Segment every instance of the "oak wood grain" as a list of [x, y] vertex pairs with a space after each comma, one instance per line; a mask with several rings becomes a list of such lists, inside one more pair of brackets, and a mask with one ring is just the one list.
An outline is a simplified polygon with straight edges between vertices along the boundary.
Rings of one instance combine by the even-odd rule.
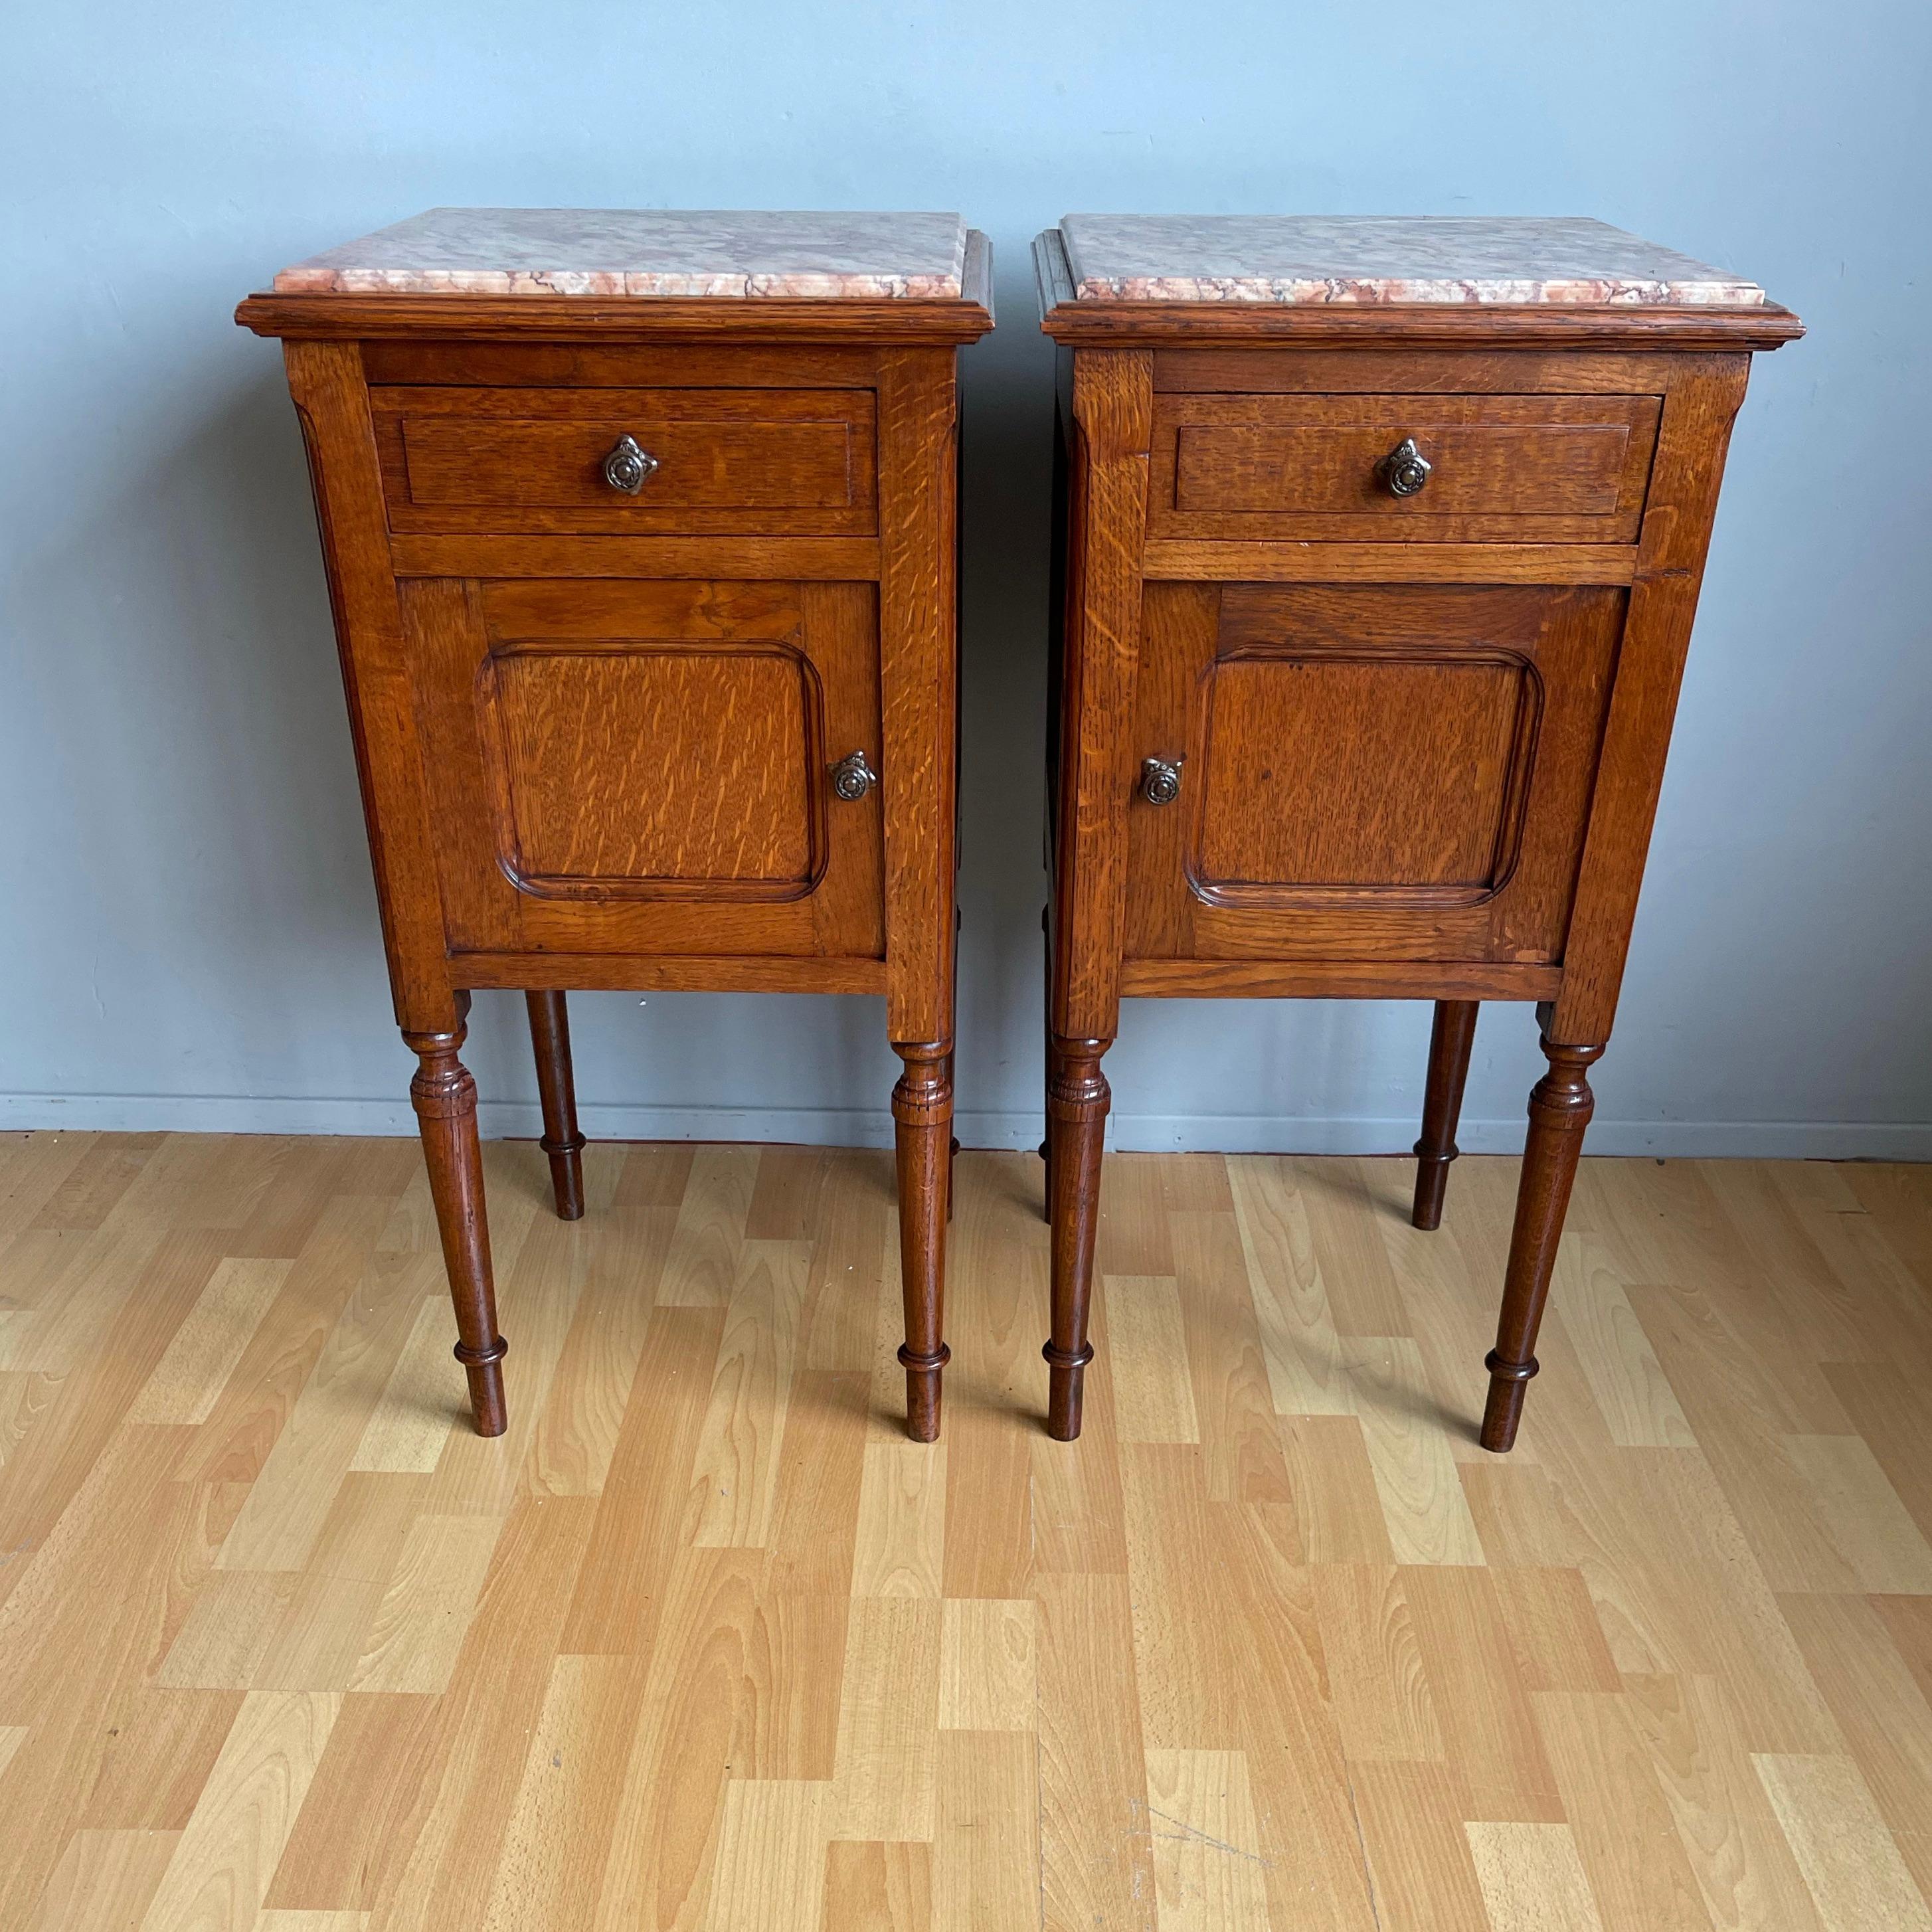
[[779, 580], [862, 582], [878, 578], [880, 550], [877, 538], [850, 537], [547, 536], [494, 532], [485, 535], [400, 535], [391, 540], [391, 559], [398, 578], [509, 578]]
[[1612, 544], [1547, 544], [1531, 548], [1503, 544], [1443, 542], [1419, 552], [1391, 543], [1150, 537], [1144, 549], [1143, 571], [1147, 581], [1336, 584], [1360, 583], [1559, 584], [1628, 584], [1635, 571], [1635, 546]]
[[[619, 535], [870, 534], [875, 526], [874, 409], [869, 390], [474, 388], [455, 386], [370, 389], [391, 528], [400, 532], [578, 532]], [[625, 434], [638, 442], [658, 465], [634, 496], [616, 490], [604, 477], [604, 458]]]
[[[1150, 538], [1502, 543], [1629, 543], [1637, 532], [1657, 430], [1656, 398], [1440, 395], [1273, 397], [1162, 394], [1156, 404], [1148, 496]], [[1383, 476], [1383, 462], [1404, 440], [1414, 440], [1432, 466], [1422, 490], [1411, 496], [1394, 495]]]

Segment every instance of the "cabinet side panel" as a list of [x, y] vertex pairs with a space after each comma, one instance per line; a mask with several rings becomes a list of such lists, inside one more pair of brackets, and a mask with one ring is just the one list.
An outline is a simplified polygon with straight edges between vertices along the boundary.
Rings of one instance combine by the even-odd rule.
[[957, 670], [956, 628], [955, 356], [951, 350], [889, 350], [879, 361], [880, 661], [889, 1036], [896, 1042], [934, 1042], [950, 1040], [953, 1001]]
[[1075, 469], [1070, 547], [1073, 584], [1063, 673], [1052, 1028], [1064, 1038], [1112, 1040], [1117, 1028], [1125, 914], [1128, 800], [1132, 785], [1132, 724], [1142, 616], [1142, 554], [1152, 427], [1152, 355], [1146, 351], [1078, 351], [1074, 372]]
[[1607, 1039], [1613, 1022], [1732, 422], [1745, 392], [1749, 356], [1715, 355], [1692, 363], [1666, 394], [1652, 476], [1584, 853], [1564, 955], [1564, 984], [1547, 1031], [1557, 1041], [1600, 1044]]
[[284, 346], [288, 380], [308, 448], [397, 1017], [404, 1030], [434, 1031], [455, 1025], [424, 772], [383, 515], [380, 466], [358, 347], [352, 342], [290, 340]]

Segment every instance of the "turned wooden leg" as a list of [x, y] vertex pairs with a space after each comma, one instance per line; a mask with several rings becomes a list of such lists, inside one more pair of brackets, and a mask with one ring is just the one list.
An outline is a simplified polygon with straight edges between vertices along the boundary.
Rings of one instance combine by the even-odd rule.
[[1056, 1081], [1060, 1078], [1062, 1070], [1059, 1058], [1049, 1040], [1046, 1061], [1046, 1084], [1047, 1098], [1046, 1134], [1037, 1151], [1045, 1165], [1042, 1217], [1051, 1224], [1054, 1217], [1056, 1163], [1055, 1142], [1052, 1111], [1052, 1096]]
[[1454, 1138], [1462, 1100], [1479, 1006], [1477, 1001], [1438, 1000], [1435, 1004], [1421, 1136], [1414, 1148], [1418, 1162], [1412, 1224], [1418, 1229], [1434, 1230], [1440, 1226], [1449, 1166], [1459, 1153]]
[[[1049, 1095], [1058, 1068], [1052, 1027], [1053, 967], [1049, 912], [1043, 908], [1042, 920], [1046, 986], [1045, 1012], [1045, 1077]], [[1046, 1133], [1038, 1148], [1039, 1156], [1046, 1164], [1042, 1196], [1042, 1218], [1052, 1221], [1053, 1192], [1052, 1137], [1049, 1114]]]
[[1534, 1350], [1583, 1138], [1594, 1106], [1586, 1070], [1603, 1054], [1604, 1046], [1556, 1043], [1545, 1036], [1541, 1043], [1550, 1067], [1529, 1096], [1530, 1124], [1521, 1174], [1496, 1348], [1485, 1358], [1491, 1379], [1480, 1436], [1482, 1447], [1498, 1453], [1509, 1450], [1516, 1438], [1527, 1382], [1538, 1370]]
[[[956, 1202], [954, 1181], [956, 1157], [961, 1145], [956, 1136], [951, 1132], [949, 1118], [946, 1174], [946, 1220], [950, 1226], [953, 1218]], [[949, 1013], [949, 1030], [956, 1034], [956, 1001], [958, 944], [963, 916], [956, 905], [955, 920], [954, 970], [952, 980], [953, 1005]], [[950, 1096], [954, 1090], [955, 1053], [950, 1047], [946, 1058], [944, 1074], [946, 1091]]]
[[454, 1352], [466, 1371], [476, 1430], [484, 1437], [501, 1435], [508, 1424], [501, 1365], [507, 1345], [498, 1333], [477, 1122], [476, 1083], [458, 1057], [466, 1031], [460, 1017], [454, 1031], [404, 1034], [421, 1063], [410, 1089], [420, 1130], [460, 1338]]
[[952, 1109], [950, 1048], [946, 1042], [893, 1044], [904, 1066], [893, 1094], [905, 1335], [897, 1358], [907, 1372], [908, 1433], [917, 1442], [934, 1442], [940, 1433], [942, 1371], [950, 1355], [943, 1337], [948, 1155]]
[[548, 1157], [557, 1216], [568, 1221], [581, 1218], [584, 1211], [581, 1154], [586, 1142], [578, 1126], [566, 995], [561, 991], [530, 991], [526, 994], [544, 1128], [539, 1145]]
[[1051, 1043], [1048, 1096], [1052, 1271], [1051, 1337], [1042, 1352], [1050, 1367], [1048, 1432], [1057, 1440], [1073, 1441], [1081, 1432], [1083, 1373], [1094, 1353], [1087, 1334], [1098, 1213], [1102, 1156], [1111, 1091], [1100, 1065], [1111, 1040], [1056, 1039]]
[[[949, 1225], [953, 1219], [956, 1200], [955, 1178], [956, 1158], [960, 1144], [956, 1136], [951, 1134], [949, 1128], [946, 1180], [946, 1219]], [[953, 1090], [955, 1054], [950, 1052], [946, 1057], [944, 1071], [945, 1084], [949, 1094]]]

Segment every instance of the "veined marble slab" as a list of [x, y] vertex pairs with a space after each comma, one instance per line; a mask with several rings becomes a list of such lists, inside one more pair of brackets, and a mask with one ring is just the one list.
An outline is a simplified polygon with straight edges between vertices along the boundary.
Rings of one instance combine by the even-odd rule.
[[1363, 304], [1396, 304], [1759, 306], [1767, 300], [1760, 286], [1591, 218], [1208, 217], [1070, 214], [1059, 224], [1078, 298]]
[[962, 292], [966, 229], [956, 214], [594, 210], [438, 208], [284, 269], [273, 280], [276, 292], [389, 292], [652, 297], [914, 298], [957, 298]]

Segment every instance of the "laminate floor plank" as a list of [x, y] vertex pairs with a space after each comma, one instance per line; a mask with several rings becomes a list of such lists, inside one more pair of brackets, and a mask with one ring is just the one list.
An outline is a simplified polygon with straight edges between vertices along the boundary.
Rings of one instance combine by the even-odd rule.
[[71, 1836], [31, 1920], [20, 1920], [33, 1932], [99, 1932], [99, 1928], [138, 1928], [170, 1864], [179, 1832], [129, 1829], [81, 1829]]
[[[935, 1834], [930, 1852], [930, 1894], [934, 1932], [1038, 1932], [1041, 1910], [1040, 1849], [1036, 1826], [1038, 1756], [1030, 1727], [1027, 1731], [949, 1730], [940, 1735], [936, 1784]], [[842, 1932], [847, 1921], [828, 1919], [826, 1932]]]
[[471, 1432], [420, 1154], [409, 1141], [0, 1136], [0, 1924], [27, 1932], [412, 1932], [442, 1925], [638, 1932], [1932, 1932], [1932, 1177], [1914, 1168], [1585, 1160], [1517, 1451], [1494, 1457], [1474, 1441], [1518, 1163], [1459, 1162], [1439, 1232], [1408, 1226], [1409, 1161], [1109, 1156], [1083, 1437], [1044, 1436], [1049, 1243], [1031, 1154], [962, 1153], [950, 1242], [944, 1437], [929, 1448], [904, 1439], [896, 1207], [889, 1154], [794, 1148], [592, 1146], [582, 1222], [558, 1223], [532, 1144], [485, 1148], [512, 1426], [489, 1441]]
[[1650, 1763], [1673, 1816], [1677, 1842], [1689, 1859], [1712, 1924], [1720, 1932], [1750, 1932], [1766, 1926], [1792, 1932], [1822, 1932], [1816, 1910], [1742, 1740], [1742, 1729], [1722, 1687], [1711, 1676], [1623, 1676], [1628, 1715], [1647, 1741]]
[[1825, 1924], [1834, 1932], [1932, 1932], [1932, 1912], [1908, 1871], [1856, 1765], [1846, 1756], [1761, 1754], [1756, 1760], [1757, 1769]]
[[218, 1927], [251, 1932], [324, 1749], [340, 1702], [335, 1693], [254, 1692], [244, 1700], [141, 1923], [142, 1932], [214, 1932]]
[[1463, 1820], [1460, 1784], [1445, 1762], [1378, 1760], [1352, 1762], [1349, 1774], [1352, 1798], [1369, 1871], [1378, 1932], [1490, 1932], [1490, 1922]]

